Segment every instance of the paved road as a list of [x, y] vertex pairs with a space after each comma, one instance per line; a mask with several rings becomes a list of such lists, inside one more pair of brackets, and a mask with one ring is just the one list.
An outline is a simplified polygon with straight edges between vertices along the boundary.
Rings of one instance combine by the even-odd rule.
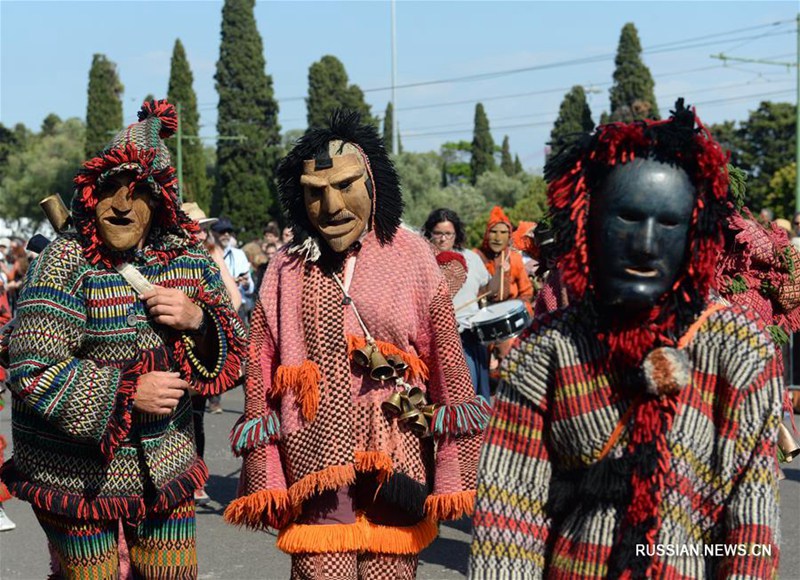
[[[245, 531], [226, 525], [221, 516], [224, 507], [235, 495], [240, 463], [228, 450], [228, 431], [238, 417], [243, 405], [242, 390], [224, 394], [222, 401], [225, 412], [220, 415], [205, 414], [205, 425], [207, 436], [206, 460], [211, 474], [207, 490], [212, 499], [210, 506], [198, 508], [198, 543], [200, 578], [234, 580], [281, 580], [289, 577], [289, 558], [274, 547], [275, 539], [272, 534]], [[47, 576], [49, 558], [46, 550], [44, 536], [27, 503], [11, 500], [5, 504], [6, 511], [18, 525], [16, 530], [0, 534], [0, 580], [16, 579], [41, 580]], [[463, 521], [442, 525], [440, 536], [421, 556], [418, 577], [423, 580], [445, 580], [465, 577], [469, 545], [469, 523]], [[800, 580], [800, 460], [785, 469], [788, 478], [781, 483], [783, 545], [780, 570], [782, 579]], [[0, 432], [10, 440], [10, 412], [9, 407], [0, 414]]]

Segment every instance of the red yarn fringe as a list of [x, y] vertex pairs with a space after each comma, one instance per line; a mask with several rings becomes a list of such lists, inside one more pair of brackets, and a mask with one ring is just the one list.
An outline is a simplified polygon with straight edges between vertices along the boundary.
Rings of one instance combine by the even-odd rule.
[[175, 107], [166, 100], [150, 100], [143, 102], [141, 110], [138, 113], [138, 119], [140, 122], [152, 117], [158, 117], [161, 121], [161, 128], [158, 135], [163, 139], [170, 137], [177, 131], [178, 123], [178, 116]]
[[[238, 335], [234, 330], [232, 321], [237, 319], [230, 308], [227, 312], [220, 312], [227, 304], [221, 293], [214, 296], [206, 292], [202, 287], [198, 287], [198, 292], [193, 301], [202, 307], [204, 314], [211, 316], [214, 324], [214, 331], [221, 331], [225, 344], [219, 344], [218, 358], [224, 356], [224, 361], [218, 373], [210, 377], [206, 377], [194, 367], [186, 353], [187, 348], [181, 336], [177, 336], [172, 345], [173, 357], [179, 367], [183, 379], [193, 385], [199, 393], [205, 396], [220, 394], [234, 387], [241, 374], [243, 361], [245, 357], [247, 345], [244, 333]], [[223, 345], [226, 349], [223, 356], [222, 349]], [[212, 332], [211, 326], [207, 332]]]
[[105, 431], [99, 443], [100, 450], [107, 462], [111, 462], [118, 447], [130, 431], [132, 420], [131, 412], [140, 376], [151, 371], [168, 368], [168, 359], [166, 351], [163, 347], [159, 349], [143, 351], [139, 359], [127, 367], [121, 374], [120, 380], [115, 399], [115, 403]]
[[187, 471], [165, 485], [158, 493], [153, 504], [145, 504], [143, 497], [88, 497], [45, 488], [30, 482], [16, 468], [12, 459], [6, 462], [0, 471], [3, 481], [15, 497], [51, 513], [80, 519], [109, 520], [123, 518], [133, 521], [141, 521], [149, 511], [164, 512], [184, 501], [193, 494], [194, 490], [205, 485], [208, 475], [207, 468], [201, 459], [197, 458]]

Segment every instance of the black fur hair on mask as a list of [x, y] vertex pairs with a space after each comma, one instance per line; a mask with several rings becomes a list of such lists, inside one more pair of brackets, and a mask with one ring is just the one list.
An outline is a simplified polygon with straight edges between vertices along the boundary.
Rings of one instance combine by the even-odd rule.
[[404, 205], [397, 173], [376, 127], [370, 124], [362, 124], [360, 113], [338, 109], [332, 113], [327, 126], [312, 128], [298, 141], [286, 157], [280, 162], [277, 173], [280, 202], [288, 222], [295, 234], [290, 247], [297, 248], [303, 247], [310, 238], [317, 242], [323, 262], [340, 262], [344, 255], [337, 257], [308, 219], [304, 197], [304, 189], [300, 182], [304, 161], [327, 157], [329, 142], [338, 140], [357, 146], [367, 158], [368, 170], [372, 177], [367, 186], [373, 201], [374, 214], [370, 218], [370, 226], [382, 245], [391, 242], [400, 224]]

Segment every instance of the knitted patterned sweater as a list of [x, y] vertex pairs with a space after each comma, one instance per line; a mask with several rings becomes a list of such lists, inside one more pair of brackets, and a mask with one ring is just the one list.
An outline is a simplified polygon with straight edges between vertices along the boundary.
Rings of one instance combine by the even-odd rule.
[[[622, 375], [605, 363], [607, 350], [593, 332], [591, 319], [574, 306], [537, 319], [529, 335], [504, 363], [507, 381], [499, 393], [481, 457], [470, 574], [472, 578], [589, 578], [622, 577], [702, 578], [767, 578], [776, 575], [779, 543], [778, 493], [774, 452], [782, 385], [769, 337], [756, 313], [738, 306], [721, 308], [702, 321], [685, 349], [691, 365], [691, 383], [676, 395], [672, 417], [664, 430], [665, 446], [658, 450], [638, 445], [630, 420], [606, 459], [597, 460], [632, 400], [621, 394]], [[657, 451], [656, 464], [645, 498], [655, 499], [656, 516], [649, 520], [646, 536], [633, 538], [624, 524], [625, 515], [637, 507], [631, 507], [631, 466], [646, 459], [641, 453]], [[734, 556], [705, 555], [704, 550], [726, 550], [724, 545], [737, 547]]]
[[[364, 333], [351, 306], [344, 303], [341, 288], [314, 263], [282, 249], [269, 264], [253, 318], [244, 414], [231, 433], [234, 452], [244, 457], [238, 498], [226, 510], [227, 521], [260, 529], [271, 526], [281, 529], [277, 547], [289, 553], [364, 550], [389, 553], [417, 553], [437, 536], [435, 520], [455, 518], [472, 511], [480, 436], [488, 420], [488, 407], [482, 399], [476, 400], [460, 344], [451, 299], [429, 245], [420, 236], [400, 228], [391, 243], [382, 246], [372, 232], [366, 235], [358, 252], [349, 293], [363, 321], [383, 354], [399, 354], [409, 365], [406, 381], [426, 391], [429, 401], [438, 405], [432, 421], [434, 438], [421, 438], [382, 412], [381, 403], [401, 388], [392, 381], [380, 382], [369, 378], [369, 371], [348, 360], [354, 349], [365, 346]], [[353, 484], [357, 473], [372, 474], [380, 481], [379, 496], [420, 523], [408, 527], [374, 526], [360, 518], [354, 525], [305, 525], [294, 522], [303, 505], [319, 492]]]
[[177, 254], [166, 264], [147, 246], [134, 264], [152, 283], [180, 289], [205, 310], [209, 331], [217, 336], [216, 357], [207, 368], [193, 353], [189, 336], [154, 323], [134, 290], [119, 273], [101, 263], [90, 265], [76, 237], [67, 235], [52, 242], [36, 260], [19, 301], [16, 328], [10, 339], [10, 388], [13, 393], [13, 458], [3, 467], [2, 478], [16, 496], [53, 513], [82, 518], [97, 519], [124, 517], [138, 519], [147, 509], [164, 510], [189, 496], [207, 479], [207, 469], [195, 450], [190, 397], [186, 393], [172, 414], [164, 416], [145, 414], [131, 409], [139, 375], [155, 370], [175, 370], [195, 389], [205, 394], [216, 394], [232, 386], [239, 374], [244, 347], [244, 329], [232, 308], [215, 266], [203, 249], [173, 235], [159, 242], [159, 248], [171, 247]]

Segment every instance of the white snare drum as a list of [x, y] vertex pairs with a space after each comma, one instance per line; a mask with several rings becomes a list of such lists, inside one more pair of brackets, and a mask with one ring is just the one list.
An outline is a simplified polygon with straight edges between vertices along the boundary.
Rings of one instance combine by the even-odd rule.
[[519, 300], [509, 300], [484, 307], [470, 319], [471, 326], [479, 341], [484, 344], [499, 342], [518, 336], [531, 324], [532, 318], [523, 301]]

